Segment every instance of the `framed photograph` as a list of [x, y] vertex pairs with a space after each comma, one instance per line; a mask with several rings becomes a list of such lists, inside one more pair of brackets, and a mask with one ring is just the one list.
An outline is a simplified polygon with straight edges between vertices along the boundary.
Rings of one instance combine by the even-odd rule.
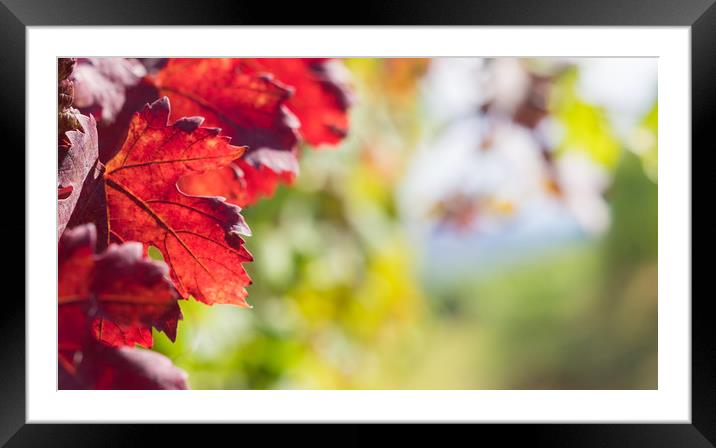
[[[338, 423], [335, 444], [371, 441], [366, 423], [479, 423], [482, 433], [549, 446], [712, 446], [716, 441], [714, 342], [705, 298], [692, 295], [692, 147], [706, 138], [714, 105], [716, 7], [710, 1], [532, 2], [362, 3], [329, 19], [312, 17], [303, 5], [265, 5], [228, 2], [1, 1], [3, 118], [7, 147], [5, 236], [8, 266], [24, 270], [24, 303], [8, 292], [3, 317], [0, 441], [11, 446], [102, 445], [110, 438], [132, 446], [158, 430], [138, 423]], [[197, 428], [179, 425], [161, 430], [180, 437]], [[413, 427], [396, 442], [424, 436]], [[309, 9], [335, 10], [335, 6], [314, 4]]]

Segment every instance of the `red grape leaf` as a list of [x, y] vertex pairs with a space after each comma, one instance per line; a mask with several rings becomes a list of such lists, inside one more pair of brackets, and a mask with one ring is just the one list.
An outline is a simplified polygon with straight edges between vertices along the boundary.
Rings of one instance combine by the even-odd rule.
[[74, 358], [74, 353], [84, 347], [88, 336], [109, 346], [133, 346], [137, 344], [147, 347], [152, 345], [151, 326], [166, 333], [172, 341], [176, 336], [176, 327], [181, 314], [177, 301], [179, 296], [169, 280], [167, 264], [143, 258], [141, 245], [134, 242], [111, 246], [103, 253], [95, 255], [96, 233], [94, 226], [90, 224], [66, 230], [60, 239], [58, 255], [58, 295], [59, 313], [58, 336], [60, 352], [68, 361]]
[[[199, 195], [209, 195], [214, 194], [223, 196], [230, 202], [242, 206], [255, 203], [259, 198], [272, 196], [280, 183], [288, 184], [292, 183], [298, 170], [298, 163], [292, 153], [267, 150], [260, 150], [250, 153], [247, 157], [238, 159], [231, 165], [222, 169], [199, 174], [186, 175], [180, 179], [179, 185], [182, 190]], [[283, 158], [285, 168], [277, 171], [272, 170], [267, 166], [282, 166], [280, 161], [276, 161], [269, 164], [263, 162], [263, 156], [279, 159]]]
[[[155, 74], [155, 83], [161, 94], [169, 96], [176, 116], [204, 116], [206, 125], [219, 127], [237, 143], [249, 147], [242, 159], [259, 171], [263, 165], [275, 174], [262, 180], [263, 185], [254, 185], [255, 178], [242, 177], [243, 172], [224, 170], [223, 174], [194, 175], [181, 184], [183, 190], [193, 195], [221, 195], [242, 206], [249, 204], [266, 191], [273, 191], [277, 185], [265, 185], [270, 181], [291, 181], [297, 170], [298, 164], [296, 158], [298, 138], [297, 134], [298, 122], [285, 106], [292, 90], [272, 80], [270, 76], [257, 75], [244, 72], [240, 59], [171, 59]], [[239, 182], [230, 182], [233, 178]]]
[[75, 365], [66, 363], [61, 360], [59, 364], [59, 389], [82, 389], [145, 390], [161, 389], [166, 390], [184, 390], [188, 389], [186, 372], [172, 364], [171, 360], [161, 354], [148, 350], [126, 347], [114, 348], [92, 344], [86, 348], [80, 361]]
[[88, 175], [97, 164], [98, 157], [97, 130], [94, 118], [75, 113], [74, 118], [82, 125], [83, 130], [70, 130], [65, 133], [66, 139], [70, 143], [65, 147], [61, 146], [58, 150], [58, 220], [57, 235], [58, 239], [64, 230], [74, 210], [80, 196], [83, 184]]
[[278, 82], [292, 88], [294, 93], [287, 102], [287, 106], [300, 120], [300, 134], [308, 143], [315, 146], [325, 144], [336, 145], [347, 135], [349, 127], [348, 109], [352, 101], [347, 73], [339, 61], [330, 59], [304, 58], [258, 58], [239, 60], [244, 71], [252, 73], [271, 73]]
[[155, 83], [161, 95], [169, 96], [175, 116], [201, 116], [205, 118], [206, 125], [219, 127], [236, 142], [249, 147], [249, 152], [265, 148], [283, 151], [291, 151], [297, 144], [296, 129], [298, 125], [293, 115], [285, 109], [284, 104], [291, 94], [290, 90], [265, 76], [255, 76], [241, 71], [241, 59], [201, 58], [170, 59], [164, 67], [156, 73]]
[[170, 126], [168, 122], [170, 111], [169, 100], [165, 97], [145, 108], [132, 119], [125, 142], [119, 151], [106, 165], [104, 176], [107, 214], [110, 238], [117, 241], [140, 241], [147, 251], [149, 246], [158, 247], [168, 265], [175, 285], [183, 297], [193, 296], [206, 304], [229, 303], [246, 306], [246, 287], [251, 281], [241, 263], [253, 260], [240, 235], [250, 235], [250, 231], [240, 213], [240, 208], [215, 197], [190, 197], [178, 190], [176, 183], [185, 174], [223, 168], [242, 155], [246, 148], [229, 145], [229, 137], [219, 136], [219, 129], [200, 127], [202, 119], [198, 117], [182, 118]]
[[126, 99], [126, 92], [127, 88], [137, 85], [146, 73], [144, 66], [137, 59], [119, 58], [106, 58], [90, 58], [78, 59], [71, 77], [74, 82], [74, 106], [80, 109], [84, 114], [91, 114], [100, 122], [104, 124], [112, 124], [123, 107]]

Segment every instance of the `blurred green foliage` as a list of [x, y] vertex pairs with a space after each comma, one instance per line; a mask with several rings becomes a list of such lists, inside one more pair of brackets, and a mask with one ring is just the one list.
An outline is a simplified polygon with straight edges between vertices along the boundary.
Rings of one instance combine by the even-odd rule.
[[425, 378], [411, 378], [417, 388], [427, 388], [431, 383], [439, 383], [441, 388], [594, 389], [652, 389], [657, 387], [657, 280], [656, 185], [647, 178], [637, 157], [625, 151], [619, 162], [614, 186], [611, 192], [613, 219], [611, 230], [604, 239], [557, 248], [541, 254], [535, 259], [500, 270], [496, 274], [433, 291], [431, 296], [439, 304], [451, 299], [460, 312], [445, 312], [436, 321], [439, 328], [427, 349], [434, 356], [461, 358], [462, 370], [441, 379], [438, 372], [428, 371]]
[[449, 285], [433, 284], [419, 274], [416, 254], [406, 237], [396, 209], [394, 190], [420, 133], [431, 126], [415, 100], [419, 80], [428, 65], [424, 60], [355, 59], [346, 62], [354, 77], [360, 101], [352, 110], [352, 134], [339, 149], [303, 149], [300, 175], [294, 186], [280, 187], [275, 196], [243, 211], [254, 235], [246, 240], [257, 261], [246, 266], [255, 283], [249, 289], [250, 310], [223, 305], [210, 307], [191, 300], [180, 303], [184, 315], [175, 344], [155, 333], [156, 347], [188, 372], [192, 389], [244, 389], [307, 388], [330, 389], [484, 389], [554, 388], [581, 389], [655, 388], [657, 384], [657, 186], [654, 175], [656, 164], [656, 104], [639, 125], [640, 141], [648, 145], [636, 155], [612, 135], [602, 110], [579, 99], [573, 87], [578, 72], [568, 71], [552, 106], [567, 130], [568, 148], [580, 148], [613, 170], [614, 182], [607, 193], [612, 212], [612, 226], [605, 237], [562, 245], [481, 276], [467, 276]]

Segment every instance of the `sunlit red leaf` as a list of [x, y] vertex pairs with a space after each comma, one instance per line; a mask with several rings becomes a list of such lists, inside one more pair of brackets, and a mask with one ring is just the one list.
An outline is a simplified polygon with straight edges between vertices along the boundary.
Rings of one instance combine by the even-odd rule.
[[348, 86], [347, 73], [339, 61], [320, 58], [257, 58], [239, 60], [244, 71], [255, 73], [270, 73], [279, 82], [292, 88], [294, 93], [287, 102], [288, 107], [300, 120], [300, 134], [310, 145], [337, 144], [347, 135], [349, 127], [348, 110], [351, 103], [351, 96]]
[[[180, 179], [179, 185], [182, 190], [197, 195], [219, 195], [225, 197], [228, 202], [240, 205], [254, 204], [259, 198], [272, 196], [280, 183], [289, 184], [293, 181], [298, 170], [297, 161], [291, 152], [265, 151], [260, 150], [249, 154], [248, 157], [239, 159], [229, 166], [222, 169], [194, 175], [185, 176]], [[268, 164], [261, 160], [262, 154], [271, 157], [285, 159], [285, 169], [272, 170], [269, 166], [281, 166], [278, 161]]]
[[291, 90], [273, 80], [267, 75], [250, 73], [243, 68], [239, 59], [171, 59], [159, 70], [154, 78], [160, 93], [170, 98], [174, 116], [203, 116], [207, 125], [221, 127], [223, 133], [231, 137], [233, 143], [248, 146], [247, 151], [242, 158], [246, 165], [256, 170], [267, 168], [273, 172], [270, 178], [262, 179], [262, 185], [254, 185], [255, 178], [245, 178], [242, 171], [225, 170], [222, 174], [193, 175], [181, 184], [184, 191], [194, 195], [220, 195], [241, 206], [249, 204], [267, 191], [271, 192], [276, 188], [276, 184], [268, 185], [270, 181], [291, 181], [297, 170], [296, 152], [298, 140], [297, 131], [298, 123], [295, 117], [285, 106], [291, 94]]
[[189, 173], [220, 169], [227, 166], [244, 152], [245, 148], [230, 145], [227, 137], [219, 136], [219, 129], [200, 127], [202, 120], [197, 117], [180, 119], [172, 125], [167, 125], [170, 112], [169, 100], [163, 97], [134, 116], [124, 144], [116, 155], [107, 163], [104, 177], [110, 238], [116, 241], [139, 241], [147, 248], [152, 245], [159, 249], [170, 268], [171, 277], [182, 296], [192, 295], [198, 300], [209, 304], [228, 303], [246, 306], [246, 286], [251, 282], [241, 263], [253, 260], [240, 237], [251, 233], [240, 214], [240, 208], [215, 197], [190, 197], [179, 191], [176, 184], [180, 177]]
[[298, 168], [287, 169], [278, 171], [271, 170], [267, 164], [259, 162], [254, 164], [250, 158], [248, 159], [241, 159], [236, 162], [236, 166], [242, 173], [243, 180], [246, 185], [245, 191], [247, 196], [244, 203], [253, 203], [261, 197], [268, 197], [272, 196], [280, 183], [289, 184], [294, 180]]
[[293, 116], [283, 106], [291, 94], [290, 90], [265, 76], [257, 76], [243, 72], [240, 65], [241, 59], [207, 58], [209, 59], [194, 58], [190, 59], [170, 59], [155, 77], [155, 83], [161, 94], [170, 97], [174, 117], [191, 116], [203, 116], [207, 126], [221, 127], [224, 133], [232, 137], [234, 143], [248, 146], [250, 152], [265, 148], [284, 151], [291, 151], [297, 144], [296, 128], [298, 124]]

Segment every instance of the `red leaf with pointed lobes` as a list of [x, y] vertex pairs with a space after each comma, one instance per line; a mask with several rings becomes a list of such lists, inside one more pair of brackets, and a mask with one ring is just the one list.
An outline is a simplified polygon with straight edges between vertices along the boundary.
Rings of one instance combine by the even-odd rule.
[[[150, 351], [118, 346], [140, 344], [151, 347], [151, 324], [158, 325], [174, 341], [177, 321], [181, 316], [176, 300], [178, 295], [168, 280], [166, 265], [141, 258], [141, 246], [135, 243], [111, 247], [104, 253], [97, 256], [94, 252], [96, 234], [91, 224], [67, 230], [60, 241], [58, 261], [59, 271], [58, 373], [59, 389], [187, 389], [186, 373], [174, 366], [166, 357]], [[111, 328], [115, 331], [108, 335], [96, 332], [98, 327]]]
[[238, 207], [227, 203], [222, 198], [187, 196], [176, 187], [177, 181], [188, 173], [221, 169], [242, 155], [246, 148], [229, 145], [229, 137], [219, 136], [219, 129], [200, 127], [202, 119], [198, 117], [182, 118], [170, 126], [168, 122], [170, 111], [169, 101], [165, 96], [133, 117], [124, 145], [107, 164], [104, 176], [110, 238], [117, 241], [140, 241], [146, 250], [150, 246], [158, 247], [170, 269], [171, 278], [182, 296], [186, 298], [190, 295], [207, 304], [228, 303], [246, 306], [246, 287], [251, 280], [241, 264], [252, 260], [251, 254], [246, 250], [241, 236], [250, 234]]
[[265, 76], [256, 76], [242, 71], [239, 59], [209, 58], [194, 58], [190, 59], [170, 59], [155, 77], [155, 83], [161, 94], [170, 98], [174, 116], [201, 116], [205, 118], [206, 125], [219, 127], [237, 143], [248, 147], [250, 152], [265, 148], [282, 151], [292, 151], [297, 144], [296, 129], [298, 125], [293, 115], [285, 109], [284, 105], [290, 96], [292, 91]]
[[352, 102], [352, 98], [347, 71], [339, 60], [320, 58], [254, 58], [256, 59], [241, 59], [242, 66], [247, 72], [272, 74], [277, 81], [292, 88], [294, 93], [288, 100], [287, 106], [300, 120], [300, 134], [310, 144], [316, 146], [325, 144], [334, 145], [346, 137], [349, 127], [348, 109]]
[[179, 296], [169, 280], [167, 265], [144, 258], [140, 243], [128, 243], [118, 246], [113, 244], [103, 253], [95, 255], [96, 233], [94, 226], [90, 224], [65, 231], [59, 243], [58, 260], [58, 295], [59, 313], [58, 334], [60, 354], [68, 362], [73, 363], [76, 351], [82, 351], [89, 338], [110, 346], [133, 346], [137, 344], [147, 347], [152, 345], [151, 326], [166, 333], [172, 341], [176, 336], [176, 327], [181, 314], [177, 301]]
[[[260, 150], [250, 153], [248, 157], [238, 159], [231, 165], [220, 170], [182, 177], [179, 182], [180, 188], [184, 191], [199, 195], [208, 195], [215, 194], [225, 197], [228, 202], [243, 206], [255, 203], [259, 198], [272, 196], [280, 183], [289, 184], [293, 182], [298, 171], [298, 164], [292, 153]], [[284, 159], [283, 165], [278, 160], [267, 164], [262, 156]], [[285, 168], [275, 171], [268, 166], [285, 166]]]
[[277, 181], [291, 182], [297, 171], [298, 120], [285, 106], [291, 94], [291, 90], [271, 79], [271, 76], [248, 73], [242, 65], [240, 59], [195, 58], [191, 59], [171, 59], [154, 75], [155, 83], [161, 94], [170, 97], [174, 116], [204, 116], [206, 125], [220, 127], [234, 142], [249, 147], [241, 159], [257, 170], [263, 170], [262, 166], [272, 171], [273, 175], [262, 179], [262, 185], [255, 185], [256, 178], [245, 178], [241, 170], [226, 170], [221, 174], [192, 175], [180, 184], [183, 190], [194, 195], [220, 195], [241, 206], [249, 205], [266, 192], [275, 190]]

